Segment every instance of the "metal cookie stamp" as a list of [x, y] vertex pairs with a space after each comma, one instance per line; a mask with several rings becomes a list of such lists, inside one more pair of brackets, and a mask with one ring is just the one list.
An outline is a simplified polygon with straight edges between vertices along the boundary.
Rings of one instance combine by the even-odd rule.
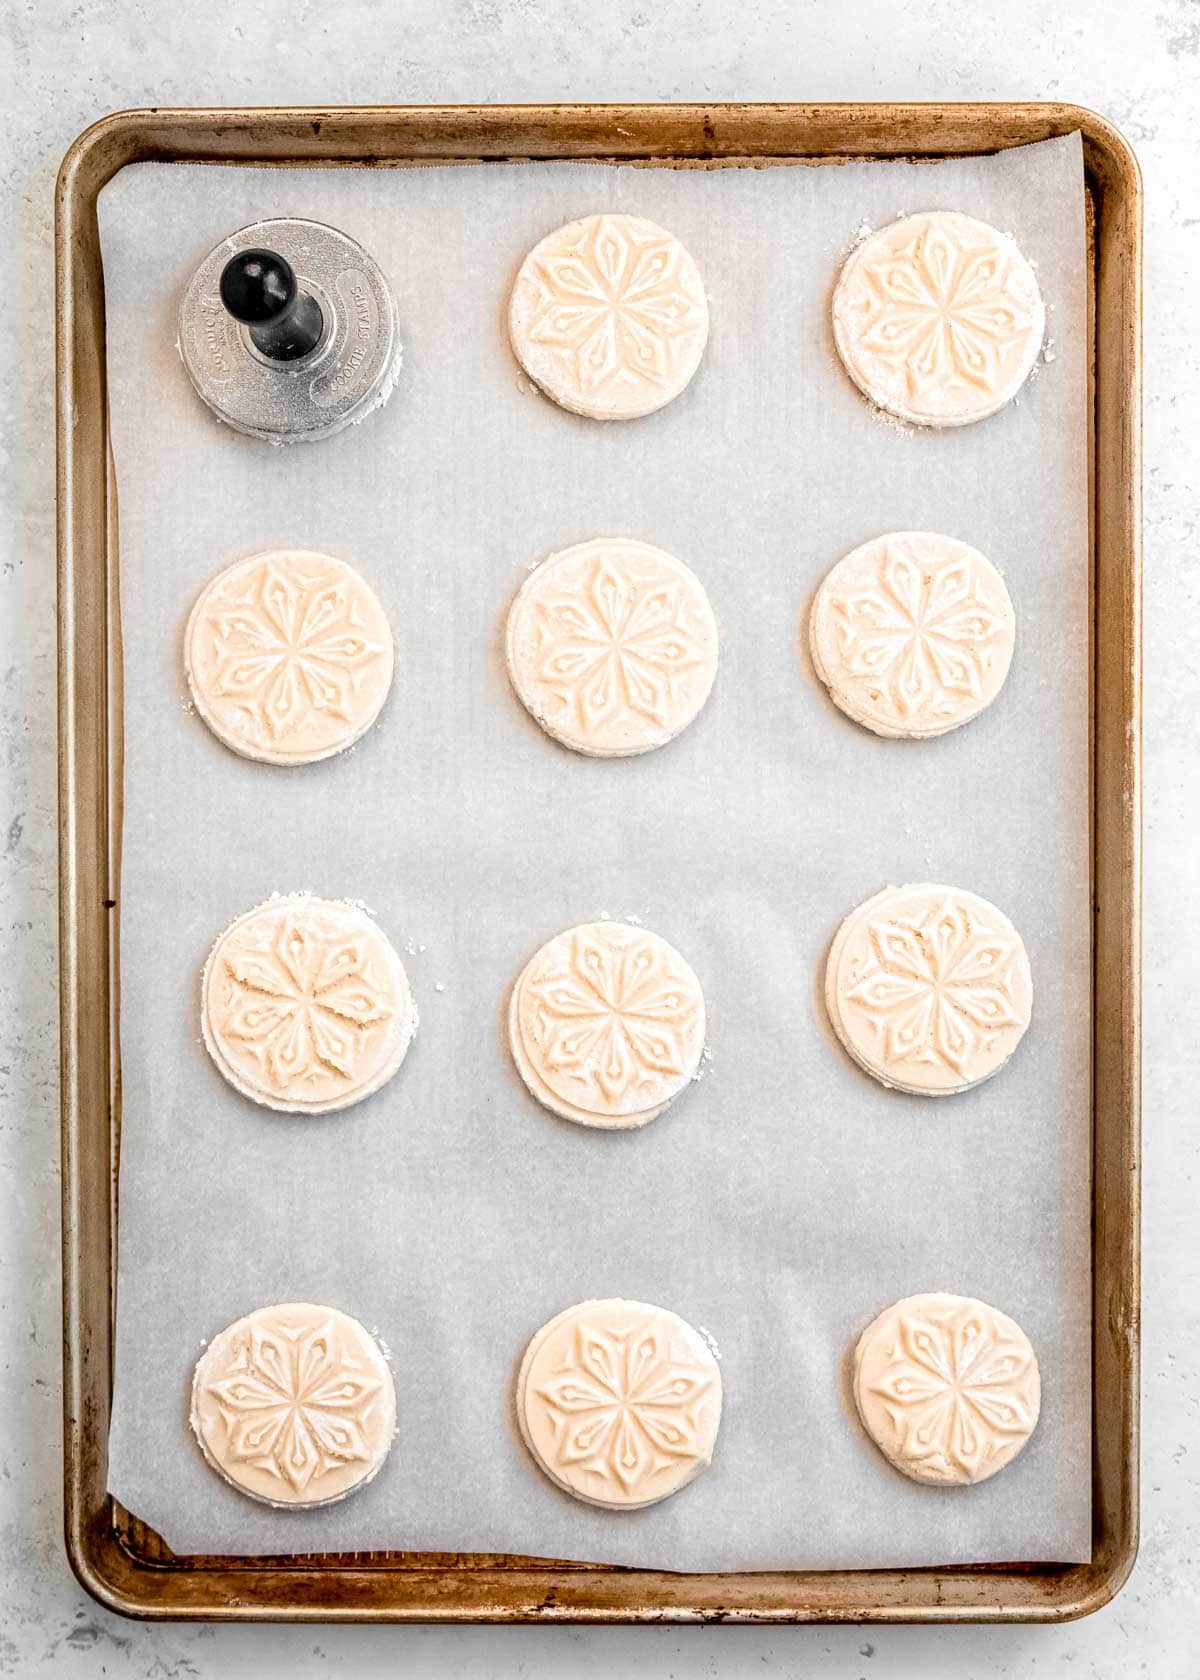
[[380, 267], [357, 242], [334, 228], [308, 220], [283, 218], [256, 223], [231, 235], [206, 256], [188, 286], [180, 308], [178, 348], [198, 394], [220, 419], [240, 431], [279, 444], [321, 439], [363, 418], [389, 398], [401, 361], [394, 300]]

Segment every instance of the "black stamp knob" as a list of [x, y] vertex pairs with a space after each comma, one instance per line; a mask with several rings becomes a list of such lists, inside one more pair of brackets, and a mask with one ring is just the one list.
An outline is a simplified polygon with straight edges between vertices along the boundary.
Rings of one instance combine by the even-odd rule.
[[225, 265], [220, 276], [220, 297], [229, 314], [248, 327], [250, 338], [265, 356], [284, 363], [307, 355], [320, 341], [324, 326], [321, 305], [299, 287], [293, 269], [284, 257], [267, 249], [250, 248], [236, 253]]

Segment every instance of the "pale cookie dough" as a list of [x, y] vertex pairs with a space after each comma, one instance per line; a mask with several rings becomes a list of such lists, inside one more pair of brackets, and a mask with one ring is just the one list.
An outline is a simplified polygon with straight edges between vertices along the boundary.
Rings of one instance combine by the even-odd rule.
[[858, 723], [884, 737], [933, 737], [953, 729], [975, 717], [998, 695], [1008, 673], [1014, 645], [1016, 617], [1002, 576], [981, 553], [957, 539], [929, 532], [905, 531], [883, 535], [855, 549], [832, 568], [815, 598], [810, 619], [810, 644], [814, 667], [838, 706]]
[[270, 1108], [290, 1112], [329, 1112], [359, 1101], [382, 1086], [400, 1068], [417, 1020], [404, 967], [389, 941], [368, 914], [353, 905], [302, 895], [278, 896], [239, 917], [218, 939], [203, 969], [201, 1014], [204, 1042], [221, 1073], [241, 1093]]
[[678, 1491], [711, 1463], [720, 1421], [722, 1394], [720, 1370], [709, 1344], [687, 1322], [669, 1310], [639, 1302], [612, 1299], [582, 1303], [559, 1314], [532, 1337], [517, 1378], [517, 1413], [522, 1435], [538, 1466], [559, 1486], [586, 1503], [627, 1510], [652, 1504]]
[[709, 331], [709, 312], [702, 279], [694, 261], [676, 237], [650, 221], [623, 214], [601, 214], [571, 222], [542, 239], [523, 261], [510, 299], [509, 328], [514, 352], [532, 380], [561, 407], [596, 419], [628, 419], [646, 415], [666, 405], [683, 391], [699, 366]]
[[934, 211], [905, 217], [868, 236], [848, 257], [834, 294], [832, 310], [835, 342], [847, 371], [866, 396], [879, 407], [909, 422], [934, 428], [969, 424], [993, 414], [1015, 396], [1035, 363], [1044, 338], [1045, 312], [1034, 271], [1011, 237], [974, 218], [954, 212]]
[[373, 1479], [385, 1460], [397, 1428], [393, 1376], [376, 1341], [357, 1320], [338, 1310], [304, 1302], [262, 1307], [233, 1323], [212, 1340], [196, 1366], [192, 1386], [190, 1423], [206, 1459], [219, 1474], [248, 1496], [277, 1507], [333, 1504]]
[[993, 1475], [1019, 1454], [1037, 1424], [1041, 1400], [1038, 1364], [1028, 1338], [1011, 1318], [977, 1300], [941, 1292], [904, 1298], [875, 1319], [860, 1337], [855, 1354], [854, 1387], [856, 1404], [865, 1429], [888, 1460], [912, 1480], [934, 1484], [977, 1483]]
[[282, 550], [256, 554], [231, 565], [208, 584], [195, 602], [185, 633], [185, 671], [197, 712], [223, 743], [244, 757], [279, 765], [307, 763], [329, 757], [357, 741], [375, 720], [386, 698], [393, 673], [393, 640], [381, 604], [361, 576], [341, 559], [315, 552]]
[[718, 665], [718, 631], [704, 587], [688, 567], [661, 549], [627, 538], [601, 537], [551, 555], [529, 575], [508, 612], [506, 643], [508, 671], [518, 698], [546, 732], [574, 751], [597, 757], [636, 755], [664, 745], [690, 724], [709, 697]]
[[913, 1094], [938, 1095], [964, 1091], [996, 1073], [1010, 1057], [1030, 1022], [1033, 986], [1025, 947], [1014, 927], [998, 909], [973, 893], [947, 885], [915, 884], [887, 888], [848, 915], [835, 937], [826, 966], [825, 997], [830, 1020], [846, 1050], [871, 1075], [885, 1085]]
[[668, 942], [645, 929], [615, 922], [600, 922], [572, 928], [548, 942], [529, 961], [512, 990], [509, 1013], [510, 1046], [515, 1064], [531, 1093], [545, 1106], [565, 1118], [594, 1128], [631, 1129], [652, 1121], [693, 1078], [704, 1047], [705, 1009], [699, 981], [687, 962]]

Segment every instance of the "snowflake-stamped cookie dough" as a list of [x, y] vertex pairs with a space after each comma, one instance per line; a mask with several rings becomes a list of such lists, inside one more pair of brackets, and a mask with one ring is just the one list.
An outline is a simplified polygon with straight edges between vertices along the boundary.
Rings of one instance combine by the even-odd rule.
[[250, 1497], [280, 1507], [326, 1505], [342, 1499], [374, 1478], [388, 1454], [397, 1424], [393, 1377], [377, 1342], [356, 1319], [336, 1309], [303, 1302], [262, 1307], [233, 1323], [210, 1342], [194, 1370], [189, 1421], [207, 1461], [221, 1476]]
[[509, 308], [509, 330], [514, 352], [534, 383], [560, 406], [596, 419], [634, 419], [663, 407], [683, 391], [699, 366], [708, 336], [709, 314], [702, 279], [694, 261], [677, 238], [652, 222], [626, 214], [600, 214], [569, 223], [543, 238], [526, 256], [515, 281]]
[[714, 683], [718, 661], [718, 629], [703, 585], [688, 567], [660, 548], [627, 538], [600, 537], [552, 555], [531, 572], [512, 603], [507, 620], [506, 651], [510, 681], [525, 707], [547, 733], [573, 750], [592, 757], [634, 756], [664, 745], [686, 728], [703, 708]]
[[334, 755], [358, 740], [375, 720], [387, 696], [393, 672], [393, 643], [389, 624], [377, 597], [359, 574], [342, 560], [318, 552], [285, 550], [259, 553], [230, 565], [208, 584], [194, 604], [185, 633], [185, 672], [197, 711], [216, 736], [240, 755], [274, 765], [304, 764]]
[[272, 1109], [297, 1113], [326, 1113], [356, 1103], [382, 1086], [397, 1071], [407, 1052], [417, 1019], [403, 963], [382, 931], [364, 910], [350, 903], [297, 894], [276, 897], [237, 918], [219, 937], [203, 969], [201, 1014], [204, 1041], [221, 1074], [242, 1094]]
[[600, 922], [572, 928], [548, 942], [530, 959], [512, 990], [509, 1012], [510, 1048], [516, 1066], [533, 1097], [556, 1114], [585, 1126], [610, 1129], [634, 1129], [654, 1119], [692, 1080], [704, 1049], [705, 1009], [699, 981], [688, 963], [667, 941], [645, 929], [615, 922]]
[[612, 1299], [583, 1302], [559, 1314], [532, 1337], [516, 1380], [517, 1413], [522, 1435], [536, 1463], [553, 1482], [580, 1500], [625, 1511], [652, 1504], [678, 1491], [711, 1463], [721, 1416], [722, 1390], [720, 1370], [710, 1346], [698, 1332], [674, 1312], [641, 1302]]
[[981, 221], [957, 212], [936, 211], [903, 217], [867, 237], [847, 258], [834, 294], [832, 309], [835, 344], [849, 375], [868, 398], [884, 410], [914, 424], [938, 428], [965, 425], [993, 414], [1016, 395], [1033, 367], [1044, 340], [1045, 310], [1034, 271], [1011, 237]]
[[858, 1342], [854, 1362], [854, 1395], [862, 1423], [875, 1444], [893, 1465], [915, 1481], [941, 1485], [977, 1483], [995, 1474], [1019, 1454], [1036, 1426], [1040, 1405], [1040, 1380], [1037, 1359], [1026, 1335], [1010, 1317], [978, 1300], [945, 1293], [912, 1296], [895, 1303], [868, 1326]]
[[956, 887], [927, 883], [888, 888], [851, 912], [835, 936], [826, 966], [825, 997], [830, 1020], [843, 1046], [861, 1067], [884, 1085], [920, 1096], [962, 1092], [995, 1074], [1010, 1057], [1030, 1023], [1033, 984], [1024, 943], [1007, 917], [985, 899]]
[[997, 696], [1009, 672], [1015, 636], [1015, 614], [1002, 576], [979, 551], [956, 539], [931, 532], [903, 531], [880, 536], [854, 550], [832, 567], [815, 598], [810, 619], [810, 648], [815, 669], [838, 706], [853, 719], [880, 736], [926, 738], [943, 734], [974, 718]]

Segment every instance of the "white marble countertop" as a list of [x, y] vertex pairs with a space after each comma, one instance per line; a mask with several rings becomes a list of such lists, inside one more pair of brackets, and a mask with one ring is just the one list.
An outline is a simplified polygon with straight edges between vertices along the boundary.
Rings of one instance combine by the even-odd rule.
[[[7, 514], [0, 535], [0, 1165], [6, 1196], [0, 1224], [0, 1674], [269, 1680], [330, 1674], [440, 1676], [721, 1675], [991, 1677], [1031, 1674], [1193, 1680], [1200, 1671], [1200, 1604], [1194, 1574], [1200, 1531], [1200, 1285], [1196, 1238], [1200, 1021], [1187, 971], [1200, 921], [1197, 622], [1200, 617], [1200, 359], [1195, 318], [1200, 286], [1197, 113], [1200, 108], [1200, 0], [925, 0], [902, 8], [868, 0], [462, 0], [341, 0], [340, 4], [174, 0], [8, 0], [0, 10], [0, 84], [8, 117], [0, 170], [6, 234], [0, 246], [5, 304], [0, 348], [0, 463]], [[1145, 1278], [1142, 1549], [1132, 1580], [1114, 1603], [1085, 1622], [1060, 1628], [514, 1629], [159, 1626], [129, 1623], [95, 1606], [70, 1577], [60, 1539], [57, 1089], [52, 190], [56, 166], [73, 136], [100, 114], [125, 106], [475, 101], [1060, 97], [1093, 106], [1119, 125], [1138, 150], [1147, 185], [1146, 494]]]

